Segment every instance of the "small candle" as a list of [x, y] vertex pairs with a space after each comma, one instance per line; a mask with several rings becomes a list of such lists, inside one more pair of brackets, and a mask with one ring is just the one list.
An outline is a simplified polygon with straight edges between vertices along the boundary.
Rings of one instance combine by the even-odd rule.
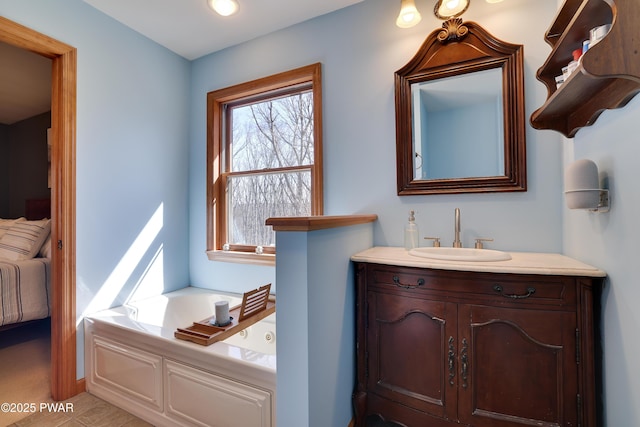
[[215, 303], [215, 312], [216, 324], [220, 326], [226, 325], [230, 322], [229, 311], [229, 305], [228, 301], [219, 301]]

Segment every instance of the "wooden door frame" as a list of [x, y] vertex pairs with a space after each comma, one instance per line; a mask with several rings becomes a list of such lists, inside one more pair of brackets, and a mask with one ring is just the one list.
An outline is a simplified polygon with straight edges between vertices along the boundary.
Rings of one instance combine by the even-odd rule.
[[51, 232], [53, 245], [51, 271], [52, 296], [51, 327], [51, 392], [53, 400], [64, 400], [85, 390], [85, 380], [76, 380], [76, 315], [75, 298], [76, 290], [75, 257], [76, 253], [75, 224], [76, 179], [75, 175], [76, 151], [76, 107], [77, 53], [75, 48], [0, 16], [0, 41], [39, 54], [52, 60], [52, 90], [51, 123], [52, 133], [51, 146], [51, 207]]

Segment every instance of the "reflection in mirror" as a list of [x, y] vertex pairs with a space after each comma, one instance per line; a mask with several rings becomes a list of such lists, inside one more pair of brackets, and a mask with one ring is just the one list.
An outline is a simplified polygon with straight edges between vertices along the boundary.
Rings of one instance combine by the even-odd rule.
[[[497, 176], [504, 175], [504, 152], [502, 90], [502, 70], [497, 68], [477, 72], [411, 84], [411, 92], [414, 115], [413, 124], [413, 140], [415, 155], [415, 165], [414, 180], [420, 180]], [[467, 133], [469, 128], [473, 129], [472, 137]]]
[[526, 155], [524, 101], [523, 46], [500, 41], [474, 22], [464, 22], [459, 18], [453, 18], [443, 23], [442, 28], [431, 33], [411, 60], [395, 73], [397, 172], [398, 195], [405, 195], [521, 191], [526, 191]]

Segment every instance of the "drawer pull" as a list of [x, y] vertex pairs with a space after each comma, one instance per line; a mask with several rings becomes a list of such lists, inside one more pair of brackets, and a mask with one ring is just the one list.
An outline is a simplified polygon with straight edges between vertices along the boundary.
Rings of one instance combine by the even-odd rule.
[[468, 343], [465, 337], [462, 341], [461, 360], [461, 369], [462, 385], [465, 390], [468, 386], [467, 378], [468, 380]]
[[517, 299], [524, 299], [529, 297], [537, 291], [534, 287], [529, 287], [526, 289], [528, 293], [519, 295], [515, 294], [505, 294], [501, 285], [495, 284], [493, 287], [494, 290], [501, 295], [506, 298]]
[[425, 280], [422, 278], [418, 279], [416, 285], [404, 284], [400, 282], [400, 278], [397, 276], [393, 276], [393, 282], [396, 286], [401, 287], [407, 289], [416, 288], [425, 284]]

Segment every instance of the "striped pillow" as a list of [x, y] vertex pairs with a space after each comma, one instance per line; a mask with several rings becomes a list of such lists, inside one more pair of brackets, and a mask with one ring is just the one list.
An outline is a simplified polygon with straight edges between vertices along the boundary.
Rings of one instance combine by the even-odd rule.
[[31, 259], [38, 253], [44, 242], [50, 233], [50, 220], [48, 219], [33, 221], [17, 221], [0, 239], [0, 258], [14, 261]]
[[24, 221], [26, 219], [23, 217], [15, 219], [4, 219], [0, 218], [0, 237], [2, 237], [16, 222], [20, 221]]

